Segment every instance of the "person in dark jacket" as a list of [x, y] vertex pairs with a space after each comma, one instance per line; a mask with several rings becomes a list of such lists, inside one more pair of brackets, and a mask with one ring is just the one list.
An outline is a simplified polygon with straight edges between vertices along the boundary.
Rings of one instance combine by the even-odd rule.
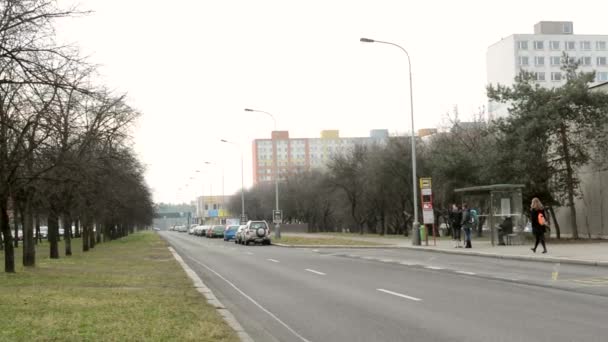
[[[534, 247], [530, 249], [535, 253], [539, 243], [541, 243], [543, 248], [543, 253], [547, 253], [547, 250], [544, 238], [546, 227], [548, 223], [546, 214], [543, 206], [539, 199], [535, 197], [532, 200], [530, 214], [530, 219], [532, 226], [533, 233], [536, 239]], [[539, 216], [541, 220], [545, 222], [539, 222]]]
[[505, 245], [504, 237], [509, 234], [513, 234], [513, 222], [511, 217], [507, 216], [503, 222], [499, 225], [498, 235], [499, 241], [499, 245]]
[[452, 230], [452, 235], [454, 243], [454, 248], [461, 248], [461, 240], [462, 218], [462, 211], [456, 204], [452, 204], [451, 212], [450, 210], [449, 215], [450, 223]]

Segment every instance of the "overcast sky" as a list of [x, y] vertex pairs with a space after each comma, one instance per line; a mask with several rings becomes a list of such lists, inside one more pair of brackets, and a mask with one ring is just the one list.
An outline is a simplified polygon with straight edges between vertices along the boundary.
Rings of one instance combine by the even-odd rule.
[[[470, 118], [485, 102], [486, 69], [485, 58], [488, 45], [515, 33], [532, 33], [534, 23], [543, 20], [569, 20], [574, 22], [574, 34], [608, 34], [608, 1], [594, 1], [578, 7], [570, 1], [465, 1], [309, 0], [305, 1], [207, 0], [83, 0], [75, 4], [94, 13], [85, 17], [61, 22], [58, 31], [60, 41], [78, 44], [93, 63], [100, 64], [101, 81], [119, 92], [127, 92], [131, 104], [143, 113], [134, 132], [135, 149], [147, 167], [146, 178], [157, 202], [189, 202], [204, 189], [205, 193], [221, 194], [221, 167], [204, 166], [206, 161], [224, 166], [225, 194], [240, 190], [240, 151], [245, 155], [245, 187], [252, 185], [251, 140], [269, 137], [273, 123], [267, 115], [243, 112], [246, 106], [274, 113], [280, 130], [288, 130], [291, 137], [318, 137], [322, 129], [340, 129], [340, 136], [367, 136], [370, 129], [387, 128], [392, 133], [410, 131], [407, 61], [403, 52], [393, 46], [359, 43], [359, 37], [366, 37], [394, 42], [407, 49], [412, 59], [416, 129], [439, 126], [447, 113], [457, 104], [462, 121]], [[222, 144], [219, 139], [232, 140], [242, 146]], [[60, 0], [60, 4], [69, 5], [75, 1]]]

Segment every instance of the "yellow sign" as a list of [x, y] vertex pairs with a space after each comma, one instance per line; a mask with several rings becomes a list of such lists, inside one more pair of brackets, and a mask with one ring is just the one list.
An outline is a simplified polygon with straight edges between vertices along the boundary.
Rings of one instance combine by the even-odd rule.
[[428, 178], [420, 178], [420, 188], [423, 189], [431, 189], [432, 187], [432, 182], [430, 177]]

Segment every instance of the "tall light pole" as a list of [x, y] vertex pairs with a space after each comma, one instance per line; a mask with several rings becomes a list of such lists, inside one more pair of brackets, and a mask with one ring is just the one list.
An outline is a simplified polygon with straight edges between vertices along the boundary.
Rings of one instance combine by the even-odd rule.
[[404, 48], [397, 44], [389, 42], [370, 39], [368, 38], [360, 38], [360, 41], [366, 43], [377, 43], [391, 45], [399, 48], [406, 54], [408, 62], [410, 94], [410, 103], [411, 125], [411, 136], [412, 170], [413, 203], [414, 205], [414, 217], [413, 228], [415, 229], [419, 226], [418, 217], [417, 189], [416, 162], [416, 151], [415, 138], [414, 117], [413, 94], [411, 63], [409, 54]]
[[242, 208], [241, 213], [241, 219], [246, 216], [245, 215], [244, 188], [244, 181], [243, 160], [243, 154], [242, 149], [239, 144], [223, 139], [219, 140], [224, 143], [226, 143], [234, 145], [238, 147], [241, 155], [241, 179], [242, 183], [241, 190], [241, 204]]
[[[278, 186], [279, 182], [278, 159], [278, 146], [276, 152], [274, 159], [274, 163], [275, 185], [275, 211], [279, 212], [279, 188]], [[247, 108], [246, 107], [245, 111], [250, 112], [254, 112], [266, 114], [272, 118], [274, 125], [274, 131], [277, 131], [277, 125], [275, 117], [270, 113], [265, 111]], [[275, 228], [275, 238], [279, 240], [281, 236], [280, 233], [280, 223], [276, 223]], [[274, 220], [274, 212], [273, 214], [273, 222]]]

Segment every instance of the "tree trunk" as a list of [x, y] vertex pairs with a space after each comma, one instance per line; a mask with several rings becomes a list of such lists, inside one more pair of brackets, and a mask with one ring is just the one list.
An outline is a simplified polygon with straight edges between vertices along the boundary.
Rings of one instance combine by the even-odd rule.
[[551, 206], [547, 209], [549, 209], [551, 216], [555, 225], [556, 233], [556, 238], [559, 239], [561, 238], [560, 226], [554, 211], [553, 206]]
[[18, 209], [17, 202], [14, 198], [13, 201], [13, 211], [12, 209], [13, 215], [14, 235], [14, 247], [17, 248], [19, 247], [19, 239], [18, 230], [19, 226], [18, 219], [19, 221], [18, 214], [19, 210]]
[[42, 241], [42, 239], [40, 229], [40, 218], [38, 213], [36, 213], [35, 216], [35, 226], [36, 238], [35, 240], [36, 244], [41, 243]]
[[67, 256], [71, 256], [72, 254], [71, 242], [72, 228], [72, 220], [69, 214], [64, 214], [63, 219], [64, 236], [65, 250], [65, 255]]
[[83, 253], [89, 251], [89, 234], [90, 224], [86, 219], [83, 223], [81, 232]]
[[92, 244], [92, 247], [96, 246], [94, 245], [96, 244], [100, 244], [101, 242], [101, 233], [102, 225], [96, 225], [95, 243]]
[[80, 220], [78, 219], [76, 219], [74, 223], [75, 227], [75, 232], [74, 236], [75, 238], [79, 238], [81, 237]]
[[58, 217], [55, 210], [52, 207], [49, 212], [48, 219], [48, 238], [50, 246], [50, 259], [59, 259], [58, 244], [59, 226]]
[[36, 253], [34, 237], [34, 221], [32, 213], [32, 202], [31, 195], [25, 195], [25, 201], [22, 212], [23, 222], [23, 266], [28, 267], [35, 267]]
[[565, 124], [562, 123], [560, 126], [560, 135], [564, 160], [566, 167], [566, 177], [568, 196], [568, 205], [570, 209], [571, 219], [571, 223], [572, 235], [574, 239], [578, 239], [578, 229], [576, 215], [576, 210], [574, 200], [574, 193], [575, 191], [574, 186], [573, 169], [571, 163], [571, 158], [568, 143], [567, 130]]
[[5, 273], [14, 273], [15, 271], [14, 248], [12, 240], [12, 235], [10, 229], [9, 219], [7, 210], [8, 204], [8, 199], [4, 198], [0, 200], [0, 230], [3, 236], [4, 244], [5, 268]]

